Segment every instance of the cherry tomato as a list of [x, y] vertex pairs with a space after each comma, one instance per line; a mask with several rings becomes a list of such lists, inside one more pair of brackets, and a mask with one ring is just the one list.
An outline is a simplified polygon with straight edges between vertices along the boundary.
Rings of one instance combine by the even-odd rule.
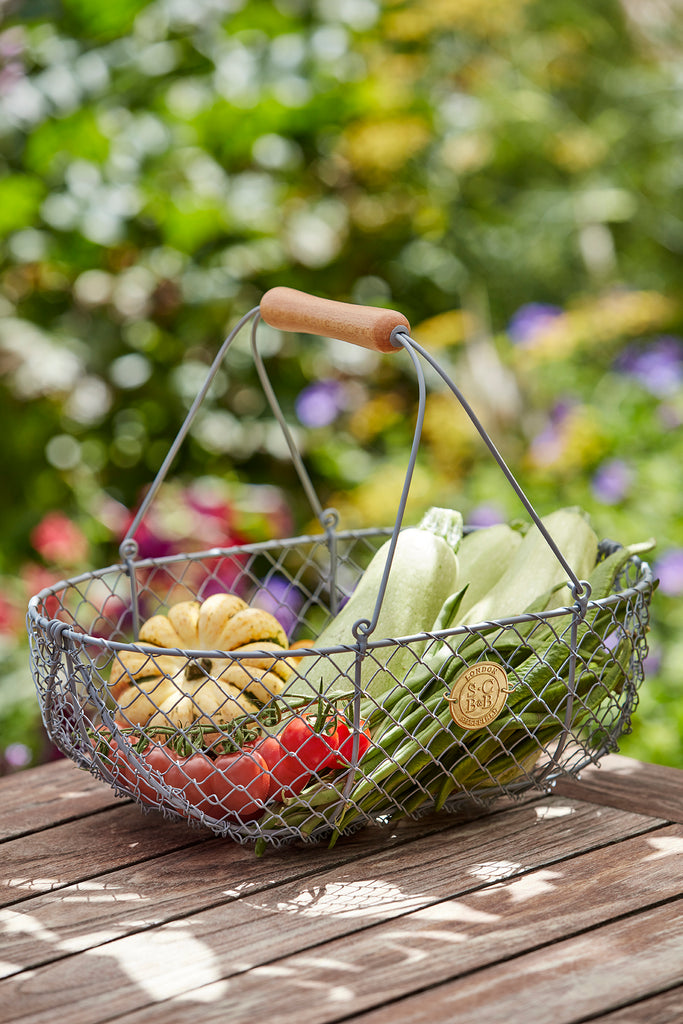
[[266, 736], [255, 743], [253, 748], [266, 762], [269, 772], [269, 786], [266, 799], [275, 799], [279, 801], [298, 794], [310, 780], [312, 772], [303, 766], [297, 755], [287, 751], [275, 736]]
[[111, 772], [115, 782], [119, 787], [146, 804], [159, 807], [163, 799], [158, 792], [139, 770], [136, 757], [142, 768], [156, 772], [160, 781], [165, 781], [165, 776], [169, 766], [175, 763], [178, 755], [169, 747], [151, 742], [147, 746], [144, 751], [137, 751], [135, 738], [122, 737], [118, 742], [105, 726], [100, 726], [92, 742], [96, 750]]
[[222, 812], [244, 821], [260, 817], [264, 810], [264, 805], [268, 795], [270, 780], [267, 761], [258, 751], [244, 750], [236, 753], [221, 755], [216, 759], [211, 783], [213, 793], [217, 799]]
[[[334, 768], [347, 768], [352, 759], [354, 734], [353, 725], [345, 719], [339, 718], [337, 724], [339, 743], [338, 752], [335, 759]], [[371, 745], [371, 740], [369, 728], [361, 724], [358, 746], [358, 761], [362, 758]]]
[[169, 747], [151, 742], [143, 752], [137, 752], [134, 743], [130, 744], [124, 740], [122, 744], [112, 741], [114, 760], [113, 774], [118, 775], [117, 781], [128, 791], [146, 804], [157, 807], [161, 805], [163, 798], [154, 786], [143, 775], [133, 758], [137, 758], [143, 771], [148, 770], [156, 773], [157, 780], [162, 784], [167, 784], [166, 776], [170, 767], [176, 764], [178, 755]]
[[292, 717], [280, 734], [280, 741], [285, 750], [296, 756], [304, 767], [316, 772], [332, 767], [338, 752], [339, 742], [336, 717], [328, 717], [318, 730], [317, 715]]
[[264, 811], [271, 781], [268, 763], [262, 755], [254, 749], [219, 756], [215, 761], [202, 751], [183, 757], [169, 746], [150, 742], [142, 753], [135, 749], [135, 737], [115, 741], [107, 728], [100, 727], [92, 737], [93, 745], [101, 758], [108, 766], [117, 785], [145, 804], [160, 808], [163, 798], [141, 772], [135, 758], [143, 770], [148, 769], [161, 786], [181, 793], [194, 810], [217, 819], [227, 816], [243, 821], [259, 817]]
[[214, 817], [220, 817], [217, 801], [212, 799], [213, 791], [211, 782], [214, 771], [214, 761], [202, 753], [196, 753], [186, 757], [178, 757], [166, 766], [164, 773], [164, 781], [166, 785], [182, 794], [191, 806], [201, 812]]
[[167, 768], [164, 774], [165, 783], [182, 794], [194, 810], [216, 819], [221, 819], [227, 816], [244, 821], [260, 816], [263, 812], [269, 784], [268, 767], [265, 761], [258, 753], [245, 751], [221, 756], [214, 761], [204, 753], [196, 753], [184, 758], [180, 758]]

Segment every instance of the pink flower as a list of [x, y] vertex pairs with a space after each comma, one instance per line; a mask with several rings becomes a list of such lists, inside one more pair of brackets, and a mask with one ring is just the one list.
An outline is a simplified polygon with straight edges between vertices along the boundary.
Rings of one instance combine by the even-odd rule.
[[45, 561], [68, 566], [76, 565], [85, 561], [88, 553], [88, 542], [82, 531], [63, 513], [54, 511], [46, 514], [32, 532], [30, 537], [32, 545]]
[[[20, 575], [28, 597], [33, 596], [52, 586], [60, 580], [60, 576], [53, 571], [47, 569], [35, 563], [28, 563], [22, 567]], [[55, 596], [46, 596], [40, 607], [40, 612], [50, 618], [58, 618], [61, 608], [60, 599]]]
[[7, 765], [12, 769], [17, 769], [26, 767], [32, 759], [32, 755], [29, 747], [23, 743], [15, 742], [8, 745], [4, 752]]
[[0, 635], [13, 636], [23, 631], [24, 623], [23, 615], [15, 605], [4, 596], [0, 594]]

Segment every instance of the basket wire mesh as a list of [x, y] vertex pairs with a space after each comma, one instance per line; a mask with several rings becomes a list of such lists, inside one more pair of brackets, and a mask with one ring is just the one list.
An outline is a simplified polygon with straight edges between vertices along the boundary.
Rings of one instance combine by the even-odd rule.
[[[406, 352], [415, 370], [418, 392], [416, 426], [394, 526], [361, 530], [340, 530], [337, 511], [321, 506], [277, 400], [257, 346], [258, 306], [240, 320], [221, 347], [189, 412], [120, 547], [120, 562], [52, 585], [30, 599], [27, 619], [32, 670], [45, 728], [55, 745], [68, 757], [143, 807], [243, 842], [310, 841], [437, 810], [448, 812], [550, 787], [560, 775], [574, 775], [616, 747], [619, 736], [628, 731], [643, 677], [650, 600], [655, 584], [650, 568], [634, 554], [621, 559], [610, 593], [592, 600], [589, 583], [576, 577], [464, 396], [438, 363], [399, 326], [391, 332], [391, 345]], [[433, 367], [460, 403], [566, 573], [573, 602], [564, 607], [399, 637], [374, 636], [392, 565], [420, 443], [426, 391], [422, 361]], [[253, 358], [266, 396], [284, 434], [301, 484], [320, 524], [320, 533], [161, 558], [139, 559], [135, 534], [157, 493], [232, 341], [250, 321]], [[263, 591], [279, 595], [280, 608], [291, 615], [291, 595], [297, 597], [296, 648], [253, 643], [245, 649], [158, 645], [139, 640], [141, 624], [185, 601], [200, 606], [226, 591], [239, 596], [246, 607]], [[298, 771], [275, 792], [261, 757], [264, 739], [277, 739], [293, 716], [327, 730], [342, 721], [347, 734], [343, 752], [312, 767], [294, 757]], [[509, 686], [498, 716], [476, 728], [461, 728], [449, 713], [449, 686], [456, 675], [481, 664], [500, 666]], [[389, 550], [372, 618], [355, 622], [347, 643], [321, 648], [313, 640], [354, 590], [373, 554], [388, 540]], [[619, 555], [620, 545], [604, 540], [599, 547], [599, 564]], [[314, 681], [331, 670], [334, 683], [321, 692]], [[124, 700], [112, 680], [126, 681]]]

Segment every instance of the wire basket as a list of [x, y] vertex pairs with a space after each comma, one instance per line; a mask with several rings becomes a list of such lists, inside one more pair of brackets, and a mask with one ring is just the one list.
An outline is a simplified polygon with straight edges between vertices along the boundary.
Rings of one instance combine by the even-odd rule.
[[[609, 586], [596, 598], [588, 581], [577, 578], [461, 392], [435, 360], [411, 338], [402, 314], [319, 299], [278, 287], [241, 319], [227, 338], [122, 543], [119, 563], [54, 584], [30, 599], [27, 621], [33, 674], [47, 735], [66, 756], [141, 805], [238, 841], [279, 844], [294, 840], [311, 841], [436, 810], [451, 812], [534, 790], [547, 791], [559, 776], [575, 774], [617, 746], [618, 737], [629, 729], [643, 673], [653, 576], [647, 563], [612, 541], [599, 544], [596, 572], [602, 567]], [[439, 375], [462, 406], [566, 574], [572, 602], [550, 610], [530, 608], [506, 619], [456, 625], [437, 621], [430, 630], [399, 637], [376, 636], [417, 455], [425, 406], [424, 362]], [[383, 352], [403, 351], [413, 361], [419, 396], [416, 427], [395, 523], [382, 529], [339, 530], [337, 513], [320, 505], [259, 355], [257, 330], [260, 319], [279, 329], [330, 336]], [[161, 558], [140, 559], [134, 536], [158, 490], [233, 339], [250, 321], [253, 358], [266, 396], [283, 432], [302, 486], [322, 527], [316, 534]], [[314, 639], [352, 592], [381, 545], [389, 549], [372, 616], [355, 622], [345, 643], [317, 648]], [[277, 618], [256, 607], [256, 595], [266, 592], [290, 615], [293, 595], [297, 596], [296, 644], [291, 645]]]

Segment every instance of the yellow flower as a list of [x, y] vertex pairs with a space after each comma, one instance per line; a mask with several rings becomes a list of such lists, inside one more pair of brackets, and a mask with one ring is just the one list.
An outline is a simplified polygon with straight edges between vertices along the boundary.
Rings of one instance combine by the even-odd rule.
[[679, 312], [678, 304], [672, 299], [658, 292], [615, 290], [579, 305], [550, 320], [525, 347], [516, 351], [523, 370], [526, 364], [567, 358], [576, 352], [608, 344], [624, 337], [633, 337], [667, 327]]
[[460, 344], [474, 331], [475, 325], [473, 316], [468, 312], [461, 310], [451, 310], [427, 319], [414, 328], [413, 333], [416, 341], [430, 351], [452, 345]]
[[596, 411], [587, 406], [577, 406], [568, 412], [553, 429], [535, 439], [526, 455], [525, 462], [529, 469], [561, 476], [569, 476], [594, 465], [606, 451], [607, 443], [602, 430], [596, 420]]
[[441, 148], [441, 159], [444, 165], [459, 174], [472, 173], [486, 165], [490, 160], [493, 154], [493, 140], [490, 135], [479, 132], [469, 132], [455, 137], [447, 138]]
[[384, 20], [384, 30], [388, 38], [405, 41], [415, 41], [424, 38], [433, 32], [454, 29], [485, 37], [507, 33], [519, 27], [523, 10], [529, 0], [432, 0], [428, 5], [421, 0], [414, 1], [397, 11], [388, 12]]
[[384, 49], [378, 49], [369, 54], [370, 72], [363, 88], [367, 97], [367, 109], [373, 110], [378, 115], [388, 115], [392, 112], [399, 113], [409, 108], [414, 101], [415, 83], [425, 71], [426, 60], [424, 54], [413, 54], [389, 52]]
[[357, 195], [349, 197], [349, 209], [352, 220], [363, 232], [374, 233], [382, 231], [394, 222], [413, 217], [415, 213], [415, 201], [410, 196], [386, 193], [381, 195], [374, 195], [367, 192], [361, 192]]
[[429, 450], [433, 457], [437, 470], [451, 480], [462, 478], [472, 461], [476, 439], [476, 435], [468, 418], [450, 392], [431, 393], [427, 398], [423, 431], [423, 443]]
[[405, 116], [398, 118], [360, 121], [348, 128], [343, 139], [344, 154], [354, 169], [362, 176], [374, 178], [389, 178], [403, 167], [406, 162], [425, 148], [430, 140], [431, 134], [427, 120], [418, 116]]
[[[346, 490], [330, 496], [329, 504], [339, 511], [341, 527], [353, 529], [393, 526], [405, 477], [407, 454], [405, 460], [385, 463], [370, 475], [365, 482], [351, 491]], [[415, 522], [423, 510], [435, 501], [435, 483], [433, 475], [417, 466], [415, 470], [409, 494], [404, 523]]]
[[366, 444], [389, 427], [400, 421], [404, 415], [403, 402], [398, 394], [392, 393], [386, 393], [372, 398], [352, 414], [349, 421], [349, 429], [353, 436], [362, 444]]
[[595, 132], [583, 126], [557, 132], [550, 142], [550, 155], [555, 164], [570, 173], [577, 173], [588, 170], [602, 162], [608, 154], [609, 150], [608, 142]]

